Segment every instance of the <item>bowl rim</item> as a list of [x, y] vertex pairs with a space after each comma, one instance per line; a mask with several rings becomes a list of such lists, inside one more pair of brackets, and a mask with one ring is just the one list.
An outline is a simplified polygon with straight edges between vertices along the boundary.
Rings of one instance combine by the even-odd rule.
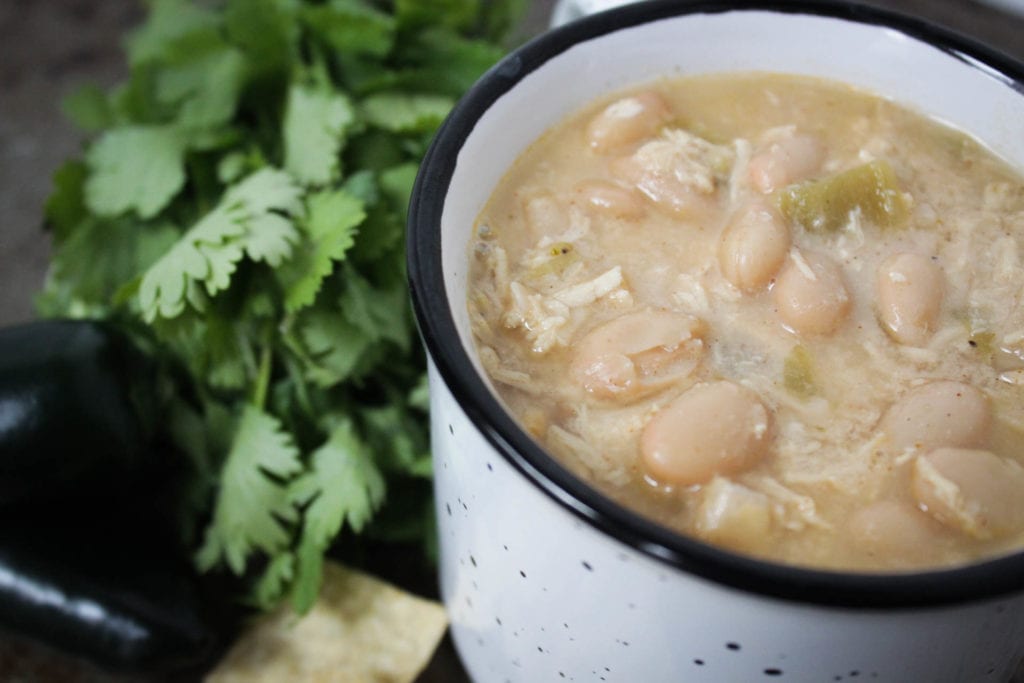
[[875, 7], [836, 0], [722, 1], [653, 0], [610, 9], [543, 33], [509, 54], [477, 81], [443, 122], [424, 158], [411, 195], [406, 242], [409, 286], [415, 318], [429, 355], [445, 384], [474, 426], [505, 460], [558, 504], [603, 533], [671, 567], [734, 589], [800, 603], [875, 610], [914, 607], [935, 607], [994, 598], [1024, 589], [1024, 551], [964, 566], [912, 572], [862, 573], [786, 565], [735, 553], [673, 531], [613, 502], [560, 464], [524, 432], [491, 393], [458, 340], [459, 335], [447, 298], [441, 250], [441, 217], [459, 151], [480, 117], [502, 96], [526, 76], [573, 45], [627, 28], [662, 19], [740, 11], [761, 11], [832, 18], [894, 30], [939, 49], [1024, 94], [1024, 65], [1004, 54], [926, 20]]

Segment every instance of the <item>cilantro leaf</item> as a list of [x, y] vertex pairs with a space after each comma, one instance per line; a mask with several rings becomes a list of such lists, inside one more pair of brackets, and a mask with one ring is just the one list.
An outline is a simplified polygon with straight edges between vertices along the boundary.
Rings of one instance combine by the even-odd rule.
[[405, 406], [394, 400], [389, 405], [367, 409], [363, 416], [368, 441], [378, 455], [378, 460], [383, 467], [391, 471], [422, 478], [429, 478], [432, 472], [432, 465], [427, 432]]
[[323, 388], [334, 386], [352, 377], [357, 368], [362, 357], [370, 348], [372, 340], [357, 327], [332, 310], [313, 309], [302, 317], [299, 330], [306, 357], [306, 375], [307, 379]]
[[[179, 236], [178, 229], [168, 223], [143, 224], [127, 219], [102, 220], [90, 217], [79, 225], [67, 238], [53, 259], [48, 287], [60, 282], [72, 282], [76, 283], [74, 297], [76, 301], [106, 308], [119, 289], [149, 267]], [[109, 244], [119, 244], [119, 249], [109, 249]]]
[[81, 161], [69, 160], [57, 169], [53, 177], [53, 191], [45, 203], [45, 217], [54, 234], [54, 238], [58, 243], [71, 234], [75, 227], [87, 217], [88, 212], [84, 199], [84, 186], [88, 173], [87, 167]]
[[198, 222], [157, 262], [144, 274], [139, 291], [139, 301], [145, 321], [151, 322], [158, 317], [173, 318], [185, 309], [189, 285], [193, 281], [201, 282], [210, 296], [227, 288], [239, 262], [246, 253], [254, 260], [276, 266], [291, 255], [292, 247], [299, 239], [292, 220], [302, 214], [301, 192], [289, 175], [277, 169], [267, 168], [256, 172], [230, 189], [217, 207]]
[[230, 219], [223, 210], [217, 209], [201, 220], [158, 261], [144, 275], [139, 292], [139, 303], [146, 321], [151, 323], [158, 317], [173, 318], [185, 311], [187, 290], [193, 281], [204, 282], [211, 295], [227, 286], [237, 263], [244, 256], [238, 238], [246, 233], [244, 227]]
[[453, 98], [440, 95], [426, 95], [390, 92], [373, 95], [364, 99], [361, 105], [361, 113], [368, 123], [393, 133], [425, 132], [432, 131], [444, 120], [454, 104]]
[[65, 115], [70, 119], [81, 129], [88, 132], [98, 132], [114, 124], [115, 118], [109, 102], [104, 92], [96, 86], [91, 84], [81, 87], [62, 100], [61, 107]]
[[156, 96], [162, 103], [177, 107], [176, 123], [189, 129], [202, 129], [228, 122], [233, 116], [239, 96], [247, 77], [247, 64], [241, 51], [226, 44], [218, 34], [198, 34], [182, 40], [171, 48], [165, 67], [156, 78]]
[[89, 176], [85, 185], [85, 198], [88, 208], [99, 216], [115, 216], [134, 210], [141, 218], [151, 218], [161, 211], [182, 188], [185, 182], [184, 158], [185, 152], [185, 141], [177, 130], [166, 126], [127, 126], [108, 130], [95, 143], [86, 155]]
[[254, 72], [285, 72], [290, 68], [294, 50], [299, 37], [299, 28], [296, 15], [296, 3], [289, 0], [229, 0], [224, 9], [224, 16], [227, 34], [231, 42], [241, 47]]
[[418, 34], [416, 38], [402, 45], [399, 51], [401, 62], [410, 66], [403, 73], [398, 86], [413, 88], [422, 83], [430, 83], [432, 92], [454, 96], [458, 96], [472, 86], [476, 80], [504, 55], [503, 49], [489, 42], [467, 38], [443, 26], [429, 28]]
[[380, 174], [380, 186], [383, 193], [390, 201], [393, 208], [400, 213], [403, 224], [407, 217], [408, 208], [418, 169], [417, 165], [408, 163], [389, 168]]
[[252, 406], [245, 406], [223, 469], [212, 521], [207, 528], [204, 543], [197, 558], [200, 568], [207, 570], [224, 561], [236, 575], [243, 573], [250, 555], [257, 549], [273, 555], [285, 548], [290, 540], [284, 524], [297, 522], [298, 517], [287, 485], [283, 483], [302, 470], [298, 450], [290, 437], [275, 418]]
[[295, 555], [290, 552], [284, 552], [273, 558], [266, 568], [253, 588], [251, 595], [251, 601], [259, 608], [263, 610], [270, 610], [276, 605], [295, 577]]
[[390, 283], [379, 287], [372, 284], [353, 268], [347, 268], [344, 273], [345, 288], [339, 300], [340, 310], [345, 319], [361, 331], [365, 336], [374, 341], [385, 340], [393, 342], [403, 351], [407, 351], [412, 341], [412, 326], [407, 305], [408, 292], [403, 277], [394, 277]]
[[403, 27], [419, 27], [439, 23], [452, 29], [464, 29], [469, 28], [476, 22], [482, 0], [395, 0], [395, 10], [397, 19]]
[[184, 38], [195, 33], [215, 31], [220, 23], [218, 16], [213, 12], [196, 3], [185, 0], [152, 0], [148, 19], [141, 28], [130, 34], [126, 44], [129, 61], [133, 66], [162, 59], [171, 45]]
[[384, 499], [385, 481], [366, 446], [359, 437], [351, 420], [343, 418], [332, 430], [326, 442], [311, 454], [311, 470], [291, 482], [289, 494], [292, 500], [299, 505], [306, 505], [298, 558], [298, 575], [293, 601], [294, 609], [301, 614], [307, 611], [315, 599], [319, 582], [323, 553], [329, 543], [338, 533], [345, 522], [356, 532], [360, 532]]
[[297, 312], [313, 303], [324, 279], [333, 272], [335, 262], [342, 260], [355, 242], [356, 229], [363, 221], [366, 215], [361, 201], [344, 190], [318, 192], [310, 196], [307, 205], [307, 218], [301, 225], [307, 236], [286, 268], [279, 270], [279, 276], [285, 288], [285, 309], [290, 312]]
[[307, 5], [303, 7], [301, 16], [307, 28], [314, 34], [319, 36], [332, 48], [346, 54], [384, 57], [391, 51], [395, 38], [396, 23], [393, 17], [376, 9], [368, 3], [360, 0], [330, 0], [322, 5]]
[[346, 96], [327, 87], [293, 85], [289, 92], [283, 130], [285, 153], [285, 168], [301, 182], [308, 185], [323, 185], [337, 178], [340, 172], [340, 155], [346, 131], [356, 119], [354, 109]]

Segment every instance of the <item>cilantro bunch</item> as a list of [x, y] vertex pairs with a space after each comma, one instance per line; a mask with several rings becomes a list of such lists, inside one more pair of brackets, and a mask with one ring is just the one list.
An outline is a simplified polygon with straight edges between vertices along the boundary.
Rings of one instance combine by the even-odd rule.
[[407, 303], [403, 246], [407, 202], [417, 167], [435, 130], [461, 93], [504, 53], [499, 43], [520, 10], [518, 0], [226, 0], [218, 2], [152, 0], [145, 23], [125, 41], [131, 77], [110, 92], [87, 87], [64, 103], [73, 121], [92, 134], [82, 157], [59, 168], [45, 212], [54, 243], [50, 274], [37, 303], [43, 315], [110, 319], [127, 331], [167, 369], [167, 433], [190, 463], [191, 482], [182, 495], [185, 537], [202, 572], [225, 568], [246, 581], [253, 603], [267, 608], [289, 595], [297, 611], [308, 610], [319, 588], [323, 557], [345, 527], [393, 538], [431, 537], [424, 364]]

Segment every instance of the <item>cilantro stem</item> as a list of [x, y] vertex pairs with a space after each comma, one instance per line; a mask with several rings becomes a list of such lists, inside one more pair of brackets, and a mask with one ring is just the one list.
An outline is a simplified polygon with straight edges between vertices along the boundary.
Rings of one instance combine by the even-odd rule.
[[252, 400], [253, 405], [261, 409], [265, 406], [271, 376], [272, 354], [271, 344], [267, 343], [262, 346], [260, 357], [258, 374], [256, 380], [253, 393]]

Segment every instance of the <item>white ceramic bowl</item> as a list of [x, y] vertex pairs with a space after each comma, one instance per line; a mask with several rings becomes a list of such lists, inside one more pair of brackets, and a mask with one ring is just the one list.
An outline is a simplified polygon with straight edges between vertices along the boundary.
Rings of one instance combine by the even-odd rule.
[[599, 14], [546, 34], [510, 55], [476, 85], [443, 125], [422, 167], [411, 204], [408, 246], [411, 287], [418, 321], [431, 359], [430, 383], [442, 589], [458, 650], [473, 678], [479, 682], [604, 681], [655, 683], [662, 681], [751, 681], [767, 677], [796, 681], [878, 680], [904, 683], [1009, 679], [1024, 654], [1024, 554], [957, 569], [913, 574], [871, 575], [799, 569], [742, 557], [678, 535], [619, 507], [576, 478], [535, 444], [503, 409], [474, 354], [466, 306], [467, 247], [475, 219], [500, 178], [524, 148], [560, 119], [602, 94], [667, 74], [763, 70], [815, 75], [841, 80], [892, 98], [970, 132], [1024, 170], [1024, 66], [921, 22], [872, 9], [818, 1], [765, 3], [642, 3]]

